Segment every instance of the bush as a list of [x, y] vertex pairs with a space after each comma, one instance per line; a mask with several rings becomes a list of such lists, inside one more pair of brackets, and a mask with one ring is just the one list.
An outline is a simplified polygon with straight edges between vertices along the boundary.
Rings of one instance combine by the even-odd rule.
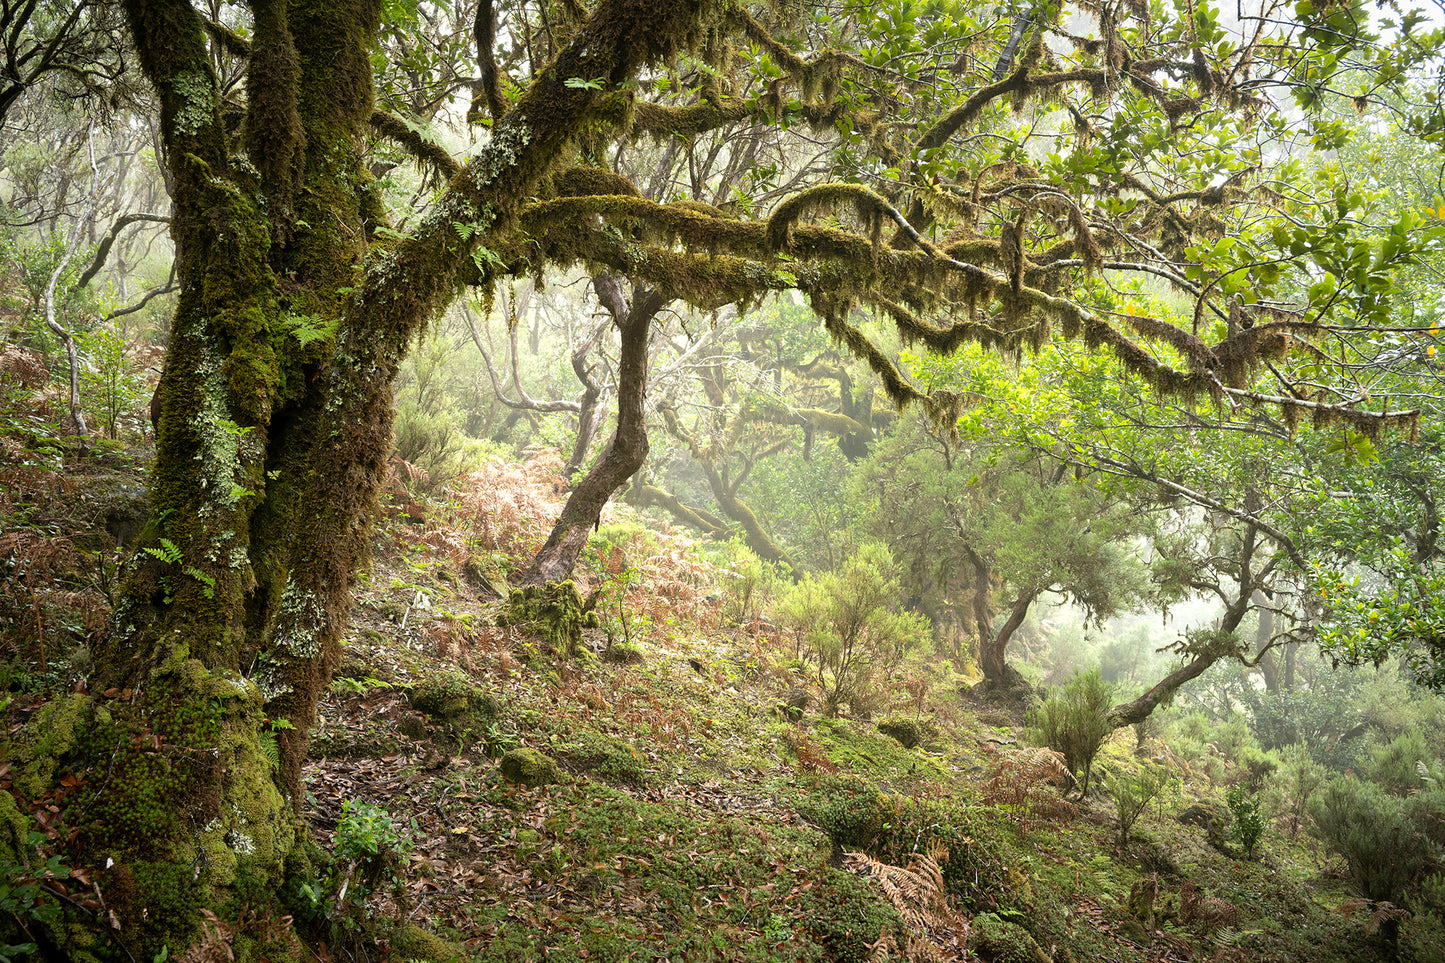
[[1166, 768], [1145, 766], [1135, 775], [1123, 777], [1115, 781], [1116, 807], [1121, 843], [1127, 843], [1132, 828], [1150, 803], [1171, 780], [1171, 774]]
[[1295, 744], [1273, 754], [1277, 761], [1277, 779], [1273, 781], [1272, 788], [1278, 797], [1278, 807], [1287, 820], [1292, 838], [1296, 835], [1306, 813], [1309, 800], [1325, 780], [1325, 770], [1312, 756], [1303, 744]]
[[1051, 695], [1033, 717], [1036, 741], [1061, 753], [1071, 771], [1081, 779], [1080, 799], [1087, 791], [1093, 762], [1104, 743], [1114, 730], [1107, 717], [1112, 705], [1114, 687], [1104, 682], [1099, 670], [1095, 668], [1087, 672], [1078, 673], [1057, 692]]
[[1236, 783], [1226, 791], [1226, 800], [1233, 817], [1230, 832], [1244, 849], [1247, 858], [1253, 858], [1266, 826], [1266, 821], [1261, 811], [1258, 791], [1244, 783]]
[[1424, 736], [1418, 732], [1409, 732], [1398, 736], [1387, 744], [1375, 746], [1369, 751], [1361, 768], [1361, 774], [1393, 795], [1406, 796], [1423, 789], [1422, 766], [1425, 774], [1429, 774], [1429, 766], [1436, 760]]
[[1409, 885], [1434, 858], [1437, 848], [1411, 816], [1409, 802], [1390, 796], [1377, 785], [1349, 776], [1333, 780], [1309, 805], [1321, 839], [1346, 860], [1352, 878], [1361, 895], [1370, 900], [1398, 903]]
[[917, 614], [898, 611], [897, 602], [903, 595], [894, 561], [887, 548], [878, 543], [866, 543], [840, 569], [815, 577], [811, 575], [782, 595], [778, 606], [782, 623], [792, 630], [815, 669], [817, 681], [824, 694], [824, 712], [831, 717], [844, 702], [851, 704], [865, 697], [876, 674], [887, 674], [898, 666], [906, 652], [929, 636], [928, 620]]

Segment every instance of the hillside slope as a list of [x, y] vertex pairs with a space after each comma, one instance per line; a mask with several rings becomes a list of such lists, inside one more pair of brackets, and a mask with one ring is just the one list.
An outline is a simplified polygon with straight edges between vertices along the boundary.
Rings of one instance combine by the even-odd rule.
[[[540, 542], [564, 495], [554, 455], [473, 475], [448, 505], [416, 502], [398, 481], [376, 534], [374, 570], [356, 605], [343, 662], [324, 700], [305, 777], [314, 844], [282, 896], [292, 916], [283, 920], [253, 911], [269, 893], [208, 924], [215, 958], [281, 958], [292, 926], [319, 959], [878, 961], [883, 959], [1021, 961], [1364, 961], [1390, 958], [1364, 921], [1335, 911], [1349, 900], [1336, 867], [1301, 835], [1270, 829], [1257, 859], [1179, 815], [1220, 812], [1222, 790], [1176, 761], [1174, 787], [1148, 806], [1125, 844], [1116, 826], [1114, 790], [1141, 766], [1132, 733], [1107, 745], [1089, 798], [1077, 805], [1062, 799], [1058, 761], [1028, 746], [1019, 709], [973, 703], [964, 677], [942, 661], [914, 661], [895, 690], [876, 692], [868, 718], [829, 718], [797, 706], [816, 678], [792, 641], [765, 619], [737, 625], [727, 579], [687, 538], [621, 509], [604, 520], [577, 580], [602, 617], [578, 654], [553, 653], [523, 630], [497, 628], [508, 576]], [[9, 463], [6, 606], [34, 605], [51, 646], [36, 664], [14, 628], [5, 676], [12, 724], [84, 681], [86, 633], [99, 630], [114, 572], [116, 530], [136, 509], [137, 461], [113, 452], [102, 470], [72, 474], [57, 459]], [[1168, 761], [1168, 746], [1149, 744], [1146, 754]]]

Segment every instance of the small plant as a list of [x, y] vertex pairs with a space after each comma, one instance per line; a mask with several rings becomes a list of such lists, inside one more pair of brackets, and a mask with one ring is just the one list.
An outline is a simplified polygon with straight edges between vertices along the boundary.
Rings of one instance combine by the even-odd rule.
[[[47, 925], [59, 919], [60, 907], [49, 895], [50, 888], [46, 883], [58, 883], [69, 878], [71, 872], [58, 855], [51, 855], [39, 868], [33, 870], [23, 864], [8, 860], [0, 860], [0, 912], [15, 921], [23, 935], [30, 938], [28, 942], [12, 944], [0, 940], [0, 961], [33, 959], [39, 947], [30, 930], [31, 925]], [[32, 831], [27, 839], [31, 851], [37, 851], [45, 842], [44, 834]]]
[[1236, 783], [1226, 790], [1226, 802], [1234, 818], [1229, 831], [1244, 848], [1247, 858], [1253, 859], [1265, 829], [1266, 821], [1261, 809], [1258, 791], [1244, 783]]
[[897, 566], [887, 548], [879, 543], [868, 543], [860, 547], [841, 569], [815, 577], [810, 575], [780, 598], [778, 606], [782, 622], [793, 632], [814, 668], [816, 682], [823, 693], [825, 715], [834, 716], [840, 706], [865, 700], [876, 675], [890, 675], [908, 651], [926, 637], [928, 623], [921, 615], [897, 610], [897, 599], [904, 594], [899, 586]]
[[[147, 546], [141, 549], [147, 554], [164, 563], [180, 567], [183, 572], [202, 584], [202, 592], [206, 599], [214, 599], [215, 579], [193, 566], [184, 564], [182, 551], [171, 539], [161, 537], [159, 548]], [[172, 600], [174, 594], [168, 577], [162, 577], [161, 583], [165, 596], [164, 602], [168, 605]]]
[[1085, 672], [1077, 673], [1035, 713], [1033, 720], [1036, 741], [1061, 753], [1071, 772], [1080, 777], [1079, 799], [1087, 793], [1093, 761], [1113, 730], [1108, 718], [1114, 687], [1104, 682], [1098, 668]]
[[1168, 785], [1172, 777], [1166, 768], [1146, 766], [1136, 775], [1116, 781], [1116, 805], [1121, 843], [1127, 843], [1133, 826], [1156, 796]]

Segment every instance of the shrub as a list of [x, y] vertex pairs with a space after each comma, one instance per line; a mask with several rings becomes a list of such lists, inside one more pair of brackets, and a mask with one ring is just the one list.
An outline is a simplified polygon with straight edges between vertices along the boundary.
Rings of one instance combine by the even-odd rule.
[[1119, 822], [1121, 844], [1127, 842], [1133, 827], [1150, 803], [1171, 780], [1171, 773], [1163, 767], [1144, 766], [1137, 774], [1120, 778], [1115, 783], [1117, 817]]
[[1324, 781], [1326, 771], [1313, 757], [1303, 744], [1295, 744], [1276, 753], [1278, 778], [1273, 782], [1273, 790], [1278, 794], [1279, 808], [1287, 820], [1292, 838], [1296, 835], [1306, 813], [1309, 800]]
[[1261, 810], [1258, 791], [1245, 783], [1236, 783], [1227, 790], [1226, 797], [1227, 804], [1234, 818], [1231, 824], [1230, 832], [1244, 849], [1247, 858], [1253, 858], [1266, 826], [1266, 821]]
[[1361, 895], [1373, 901], [1399, 902], [1407, 887], [1425, 868], [1437, 849], [1409, 813], [1406, 802], [1389, 795], [1377, 785], [1348, 776], [1332, 781], [1310, 804], [1310, 811], [1322, 840], [1345, 858], [1352, 878]]
[[892, 672], [907, 652], [928, 636], [928, 621], [920, 615], [898, 611], [896, 600], [902, 597], [896, 565], [887, 548], [878, 543], [866, 543], [840, 569], [815, 577], [811, 575], [782, 595], [779, 605], [781, 621], [792, 630], [815, 669], [817, 681], [824, 694], [824, 712], [833, 716], [842, 703], [851, 703], [866, 696], [874, 674]]
[[1393, 795], [1406, 796], [1423, 788], [1421, 765], [1428, 774], [1429, 765], [1436, 760], [1424, 736], [1418, 732], [1407, 732], [1396, 737], [1387, 744], [1374, 746], [1368, 753], [1361, 767], [1361, 774]]
[[1079, 798], [1086, 794], [1094, 759], [1113, 730], [1108, 718], [1114, 687], [1103, 681], [1099, 670], [1095, 668], [1087, 672], [1077, 673], [1057, 692], [1051, 695], [1033, 717], [1036, 741], [1061, 753], [1071, 771], [1080, 777]]

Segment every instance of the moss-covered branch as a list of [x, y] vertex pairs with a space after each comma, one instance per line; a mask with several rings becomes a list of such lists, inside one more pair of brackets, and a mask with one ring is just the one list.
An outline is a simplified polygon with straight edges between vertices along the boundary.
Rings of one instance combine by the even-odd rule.
[[449, 180], [461, 171], [462, 167], [444, 147], [429, 138], [402, 117], [378, 108], [372, 111], [369, 122], [373, 130], [408, 150], [416, 160], [433, 166], [443, 178]]

